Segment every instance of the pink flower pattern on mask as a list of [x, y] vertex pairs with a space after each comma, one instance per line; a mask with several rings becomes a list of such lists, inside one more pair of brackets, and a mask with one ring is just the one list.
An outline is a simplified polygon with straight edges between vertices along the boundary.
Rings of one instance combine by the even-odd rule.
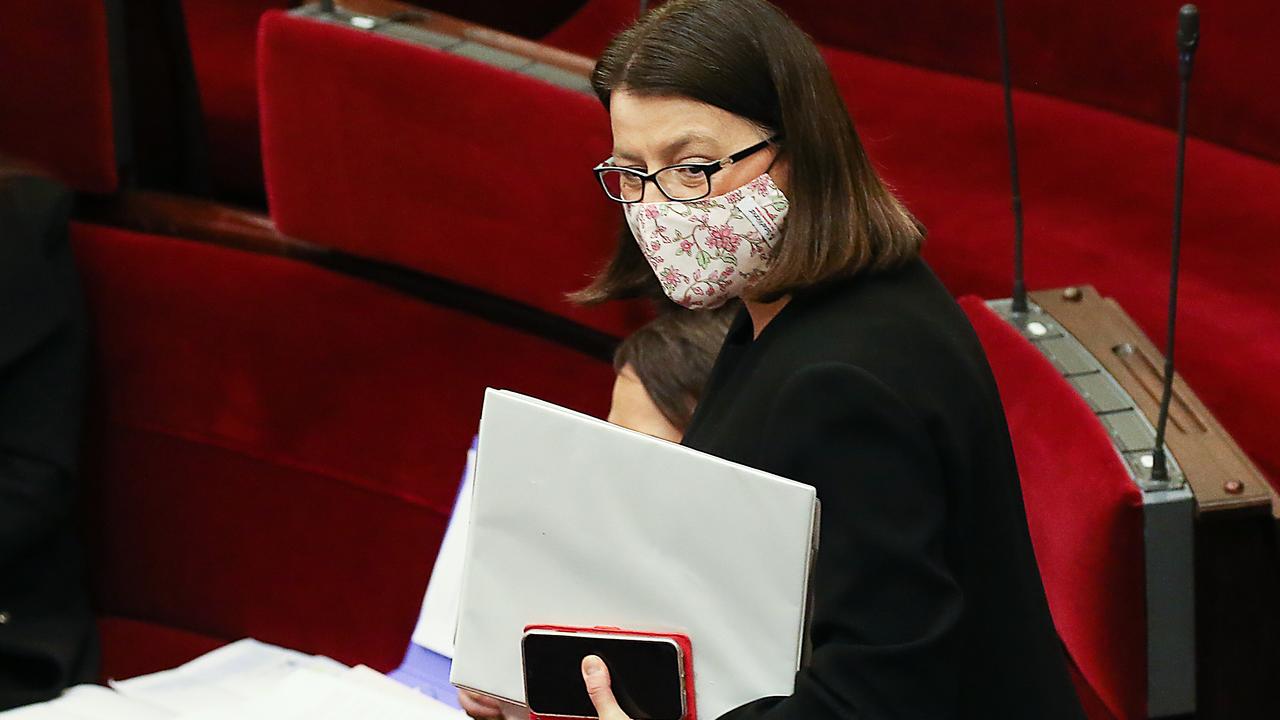
[[772, 262], [774, 245], [790, 203], [767, 173], [726, 194], [689, 202], [634, 203], [623, 206], [627, 221], [636, 240], [667, 295], [675, 302], [691, 309], [710, 309], [741, 295], [762, 278]]

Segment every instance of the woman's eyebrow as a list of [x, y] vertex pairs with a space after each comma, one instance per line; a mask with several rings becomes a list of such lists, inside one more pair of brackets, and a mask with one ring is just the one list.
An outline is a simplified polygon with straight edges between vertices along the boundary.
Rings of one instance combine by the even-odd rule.
[[713, 135], [696, 131], [692, 131], [684, 134], [675, 139], [664, 147], [664, 153], [668, 156], [674, 156], [680, 151], [694, 145], [716, 147], [716, 141]]
[[[662, 147], [662, 157], [672, 157], [691, 146], [695, 146], [715, 148], [717, 142], [714, 136], [700, 131], [691, 131], [677, 137]], [[641, 162], [639, 154], [629, 149], [621, 149], [615, 148], [612, 153], [612, 158], [616, 161]]]
[[615, 148], [612, 152], [610, 159], [614, 164], [618, 164], [620, 162], [640, 162], [638, 155], [629, 150], [620, 150]]

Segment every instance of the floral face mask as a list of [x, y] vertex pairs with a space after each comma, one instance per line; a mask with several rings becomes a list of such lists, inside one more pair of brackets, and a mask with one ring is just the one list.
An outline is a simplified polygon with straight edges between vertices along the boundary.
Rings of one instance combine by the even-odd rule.
[[789, 201], [766, 172], [740, 187], [723, 195], [685, 202], [630, 203], [624, 206], [627, 223], [669, 299], [689, 309], [713, 309], [747, 291], [763, 277], [772, 262], [774, 245], [782, 222], [789, 207]]

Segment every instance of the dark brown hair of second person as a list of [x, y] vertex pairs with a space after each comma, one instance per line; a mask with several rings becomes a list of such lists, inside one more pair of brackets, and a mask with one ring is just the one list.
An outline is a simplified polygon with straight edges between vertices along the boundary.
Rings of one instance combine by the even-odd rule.
[[631, 367], [656, 407], [673, 426], [683, 432], [688, 426], [731, 322], [740, 307], [736, 302], [717, 309], [693, 311], [680, 308], [667, 311], [626, 338], [618, 347], [614, 356], [614, 371], [620, 373], [625, 366]]

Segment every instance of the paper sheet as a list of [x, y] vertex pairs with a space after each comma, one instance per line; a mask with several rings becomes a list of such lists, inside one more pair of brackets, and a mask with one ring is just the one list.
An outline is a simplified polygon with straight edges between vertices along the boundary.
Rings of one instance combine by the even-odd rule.
[[217, 712], [194, 713], [181, 716], [181, 720], [457, 720], [466, 717], [461, 712], [424, 697], [382, 676], [372, 678], [368, 669], [337, 675], [308, 668], [299, 668], [292, 672], [269, 693], [251, 700], [233, 713]]
[[401, 684], [365, 666], [349, 668], [330, 659], [312, 656], [251, 640], [242, 640], [214, 651], [177, 668], [116, 683], [116, 689], [90, 685], [73, 687], [57, 699], [0, 714], [6, 720], [465, 720], [464, 713]]
[[449, 658], [453, 656], [467, 527], [469, 520], [476, 453], [475, 441], [467, 454], [466, 467], [455, 505], [433, 568], [412, 640], [417, 645]]
[[347, 667], [331, 659], [314, 656], [250, 639], [243, 639], [217, 649], [174, 669], [110, 683], [121, 696], [175, 713], [231, 710], [239, 707], [250, 699], [267, 693], [297, 669], [305, 667], [330, 675], [341, 674]]

